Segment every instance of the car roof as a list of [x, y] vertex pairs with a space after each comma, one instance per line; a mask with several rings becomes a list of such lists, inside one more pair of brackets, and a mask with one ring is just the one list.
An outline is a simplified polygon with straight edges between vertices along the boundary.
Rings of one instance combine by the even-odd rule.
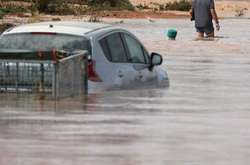
[[101, 29], [105, 29], [109, 27], [113, 27], [111, 25], [100, 23], [94, 23], [79, 21], [55, 21], [53, 22], [45, 22], [28, 24], [15, 27], [4, 32], [3, 35], [7, 34], [26, 33], [38, 32], [39, 33], [56, 33], [73, 35], [84, 36], [88, 33], [90, 33]]

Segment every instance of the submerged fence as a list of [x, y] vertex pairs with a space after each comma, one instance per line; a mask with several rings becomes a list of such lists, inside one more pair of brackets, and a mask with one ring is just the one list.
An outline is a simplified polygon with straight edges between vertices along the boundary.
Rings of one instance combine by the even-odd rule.
[[0, 93], [25, 93], [44, 94], [50, 98], [57, 99], [73, 96], [79, 96], [77, 95], [87, 94], [88, 90], [87, 77], [87, 51], [83, 51], [74, 55], [69, 56], [60, 60], [55, 61], [51, 60], [24, 60], [4, 59], [0, 59]]

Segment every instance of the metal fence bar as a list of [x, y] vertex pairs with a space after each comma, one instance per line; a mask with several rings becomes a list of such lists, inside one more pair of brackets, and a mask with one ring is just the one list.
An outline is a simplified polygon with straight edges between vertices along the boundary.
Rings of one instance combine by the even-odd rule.
[[[53, 64], [51, 63], [47, 63], [43, 61], [38, 61], [37, 63], [29, 61], [24, 61], [20, 62], [11, 60], [3, 60], [5, 61], [0, 60], [0, 82], [1, 92], [4, 88], [6, 92], [14, 91], [17, 93], [21, 91], [31, 91], [35, 89], [36, 87], [38, 90], [38, 85], [45, 85], [45, 84], [49, 85], [49, 78], [47, 75], [47, 81], [42, 78], [46, 72], [51, 72], [51, 69]], [[48, 71], [43, 70], [39, 70], [39, 65], [46, 65], [48, 70]]]
[[0, 93], [6, 93], [11, 92], [20, 93], [29, 92], [37, 94], [46, 94], [50, 97], [55, 99], [59, 99], [67, 97], [80, 95], [87, 94], [88, 90], [87, 77], [87, 58], [88, 54], [87, 51], [83, 51], [76, 54], [62, 59], [57, 61], [29, 60], [12, 60], [0, 59]]
[[16, 79], [15, 85], [16, 91], [18, 94], [18, 81], [19, 75], [18, 77], [19, 69], [19, 63], [16, 63], [16, 78], [15, 81]]
[[79, 52], [78, 54], [67, 57], [60, 60], [59, 61], [56, 66], [56, 86], [54, 96], [56, 99], [60, 99], [60, 98], [73, 96], [87, 94], [88, 85], [86, 80], [87, 70], [87, 58], [88, 54], [87, 51], [82, 51], [84, 52]]

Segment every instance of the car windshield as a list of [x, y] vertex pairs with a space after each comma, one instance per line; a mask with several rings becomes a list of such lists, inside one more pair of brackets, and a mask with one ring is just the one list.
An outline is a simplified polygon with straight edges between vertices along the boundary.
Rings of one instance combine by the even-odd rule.
[[16, 51], [20, 50], [21, 51], [25, 50], [30, 51], [50, 51], [54, 49], [59, 50], [70, 52], [81, 50], [88, 50], [90, 54], [90, 45], [89, 41], [85, 38], [80, 36], [66, 35], [62, 34], [50, 33], [23, 33], [21, 34], [13, 34], [5, 35], [0, 38], [0, 49], [7, 50], [12, 51], [10, 50]]

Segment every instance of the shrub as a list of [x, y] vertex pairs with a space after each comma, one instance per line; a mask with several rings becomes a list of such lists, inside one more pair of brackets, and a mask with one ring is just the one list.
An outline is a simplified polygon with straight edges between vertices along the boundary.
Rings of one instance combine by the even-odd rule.
[[179, 1], [169, 2], [165, 4], [165, 7], [162, 7], [161, 5], [160, 9], [163, 10], [170, 10], [185, 11], [189, 11], [191, 9], [192, 3], [190, 0], [183, 0]]
[[47, 10], [48, 6], [50, 3], [51, 2], [54, 0], [33, 0], [34, 3], [39, 12], [43, 12]]
[[64, 15], [75, 14], [74, 10], [71, 10], [70, 6], [67, 3], [63, 2], [61, 4], [56, 2], [51, 2], [50, 4], [49, 2], [47, 9], [44, 11], [48, 13], [55, 14]]
[[[13, 1], [5, 0], [0, 0], [0, 10], [1, 8], [5, 9], [5, 8], [12, 11], [15, 10], [18, 12], [31, 12], [32, 14], [38, 12], [42, 13], [57, 14], [61, 15], [66, 14], [72, 14], [76, 15], [80, 14], [84, 14], [88, 11], [87, 10], [91, 12], [92, 11], [109, 10], [134, 10], [134, 8], [132, 4], [131, 4], [129, 0], [16, 0], [12, 2]], [[1, 4], [2, 2], [6, 2], [8, 3], [10, 2], [15, 4], [15, 1], [25, 2], [26, 4], [30, 4], [30, 6], [26, 7], [26, 11], [22, 9], [25, 7], [19, 5], [19, 6], [2, 7]], [[5, 12], [0, 11], [0, 17], [2, 17], [3, 13], [7, 13]]]
[[0, 19], [2, 19], [5, 14], [5, 12], [3, 12], [0, 8]]
[[134, 8], [132, 4], [131, 4], [129, 0], [87, 0], [87, 4], [93, 9], [100, 10], [107, 10], [111, 9], [118, 10], [134, 10]]
[[38, 11], [41, 12], [53, 14], [65, 15], [72, 14], [77, 14], [79, 8], [75, 8], [71, 3], [68, 3], [72, 1], [66, 0], [33, 0]]
[[141, 4], [141, 3], [135, 7], [138, 8], [140, 10], [151, 9], [148, 5], [144, 4]]
[[20, 1], [20, 3], [15, 1], [4, 0], [0, 0], [0, 19], [2, 19], [4, 15], [12, 13], [17, 13], [30, 12], [31, 3], [30, 2], [26, 2]]
[[5, 15], [11, 13], [18, 13], [27, 12], [27, 9], [16, 7], [18, 8], [13, 7], [11, 8], [0, 8], [0, 18], [1, 20], [4, 16]]

